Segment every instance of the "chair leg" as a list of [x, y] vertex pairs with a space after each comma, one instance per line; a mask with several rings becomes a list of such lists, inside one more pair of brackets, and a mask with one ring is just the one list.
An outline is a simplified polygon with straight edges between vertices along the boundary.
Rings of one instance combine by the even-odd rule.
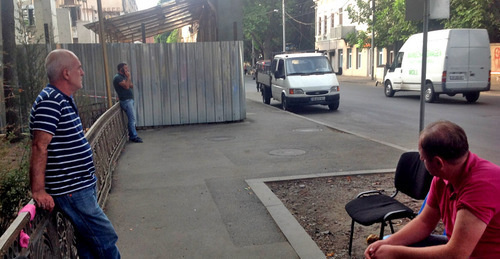
[[349, 252], [348, 250], [349, 255], [351, 255], [352, 247], [353, 237], [354, 225], [355, 221], [353, 219], [351, 225], [350, 237], [349, 248]]
[[393, 221], [389, 221], [390, 229], [391, 229], [391, 233], [394, 233], [395, 232], [394, 229], [392, 222]]
[[386, 224], [387, 223], [383, 222], [381, 224], [380, 236], [379, 234], [379, 240], [382, 240], [384, 236], [384, 229]]

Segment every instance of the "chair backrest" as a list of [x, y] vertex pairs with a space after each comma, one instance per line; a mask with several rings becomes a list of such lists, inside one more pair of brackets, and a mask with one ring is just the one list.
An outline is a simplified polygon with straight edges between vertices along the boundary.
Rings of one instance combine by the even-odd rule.
[[402, 192], [415, 199], [421, 200], [425, 198], [430, 188], [430, 186], [433, 176], [429, 174], [425, 167], [424, 162], [420, 160], [419, 152], [411, 152], [406, 152], [402, 154], [398, 163], [395, 174], [395, 185], [396, 189]]

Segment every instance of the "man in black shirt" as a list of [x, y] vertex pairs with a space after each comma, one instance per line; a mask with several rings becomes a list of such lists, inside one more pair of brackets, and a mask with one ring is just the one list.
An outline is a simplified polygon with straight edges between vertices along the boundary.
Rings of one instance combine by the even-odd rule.
[[128, 123], [129, 137], [130, 141], [138, 143], [143, 143], [142, 138], [138, 137], [137, 132], [135, 127], [136, 125], [135, 111], [134, 104], [133, 85], [127, 63], [121, 63], [117, 65], [118, 73], [114, 76], [113, 83], [115, 90], [117, 93], [120, 101], [120, 105], [122, 109], [126, 112], [128, 119]]

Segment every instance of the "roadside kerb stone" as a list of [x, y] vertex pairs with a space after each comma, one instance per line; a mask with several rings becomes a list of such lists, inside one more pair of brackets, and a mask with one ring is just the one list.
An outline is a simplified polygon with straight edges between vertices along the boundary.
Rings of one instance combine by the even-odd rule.
[[362, 175], [369, 174], [390, 173], [395, 171], [395, 167], [394, 169], [367, 170], [325, 173], [319, 174], [298, 175], [293, 176], [247, 179], [247, 183], [268, 211], [297, 254], [301, 258], [325, 258], [324, 254], [301, 225], [289, 211], [281, 201], [271, 190], [266, 183], [270, 182], [285, 181], [316, 178], [336, 176]]

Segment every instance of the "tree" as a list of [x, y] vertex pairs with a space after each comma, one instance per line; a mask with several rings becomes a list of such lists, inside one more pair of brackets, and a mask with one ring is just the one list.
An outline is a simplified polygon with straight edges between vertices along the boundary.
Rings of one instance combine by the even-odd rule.
[[[281, 25], [280, 16], [277, 11], [281, 9], [278, 1], [274, 0], [273, 1], [259, 0], [243, 0], [244, 9], [243, 10], [244, 17], [243, 18], [243, 25], [244, 37], [247, 43], [245, 49], [247, 54], [251, 47], [251, 40], [256, 51], [256, 58], [261, 59], [267, 59], [271, 58], [271, 53], [279, 51], [281, 44]], [[250, 55], [244, 55], [247, 57]]]
[[16, 65], [15, 60], [16, 56], [15, 29], [14, 6], [13, 0], [1, 0], [1, 9], [2, 15], [1, 19], [2, 25], [3, 58], [3, 78], [5, 102], [6, 116], [6, 132], [11, 133], [17, 136], [21, 135], [18, 118], [14, 108], [16, 108], [13, 87], [16, 83], [16, 79], [14, 69]]
[[[373, 28], [375, 31], [375, 46], [380, 47], [386, 47], [403, 42], [412, 34], [423, 31], [421, 22], [413, 22], [405, 20], [405, 13], [406, 9], [405, 0], [375, 0], [375, 26], [372, 25], [371, 8], [371, 1], [363, 0], [356, 0], [357, 9], [351, 6], [347, 8], [350, 20], [359, 24], [367, 24], [369, 33]], [[490, 41], [495, 42], [500, 42], [500, 1], [496, 0], [483, 0], [479, 1], [461, 0], [450, 0], [450, 18], [443, 20], [429, 20], [429, 30], [433, 30], [445, 28], [485, 28], [489, 31]]]
[[[244, 14], [243, 21], [245, 44], [245, 60], [251, 60], [251, 54], [252, 41], [257, 53], [255, 58], [268, 59], [272, 58], [272, 53], [281, 52], [283, 48], [282, 33], [282, 0], [243, 0], [243, 12]], [[310, 50], [314, 48], [314, 9], [312, 8], [314, 4], [313, 0], [286, 0], [285, 5], [285, 16], [286, 42], [287, 46], [294, 50]]]
[[178, 29], [174, 29], [174, 30], [169, 32], [165, 32], [161, 34], [159, 34], [154, 37], [155, 43], [174, 43], [178, 42], [179, 38], [179, 36]]
[[444, 21], [445, 28], [484, 28], [488, 30], [489, 36], [491, 42], [500, 42], [500, 2], [495, 0], [469, 1], [471, 0], [450, 0], [450, 18]]
[[374, 45], [377, 47], [387, 47], [392, 46], [396, 43], [404, 41], [411, 35], [417, 32], [417, 23], [405, 20], [405, 0], [375, 0], [375, 24], [373, 27], [372, 16], [372, 10], [370, 2], [363, 0], [356, 0], [357, 8], [351, 6], [347, 7], [349, 18], [354, 22], [360, 24], [368, 24], [368, 28], [367, 32], [371, 35], [371, 30], [375, 31]]

